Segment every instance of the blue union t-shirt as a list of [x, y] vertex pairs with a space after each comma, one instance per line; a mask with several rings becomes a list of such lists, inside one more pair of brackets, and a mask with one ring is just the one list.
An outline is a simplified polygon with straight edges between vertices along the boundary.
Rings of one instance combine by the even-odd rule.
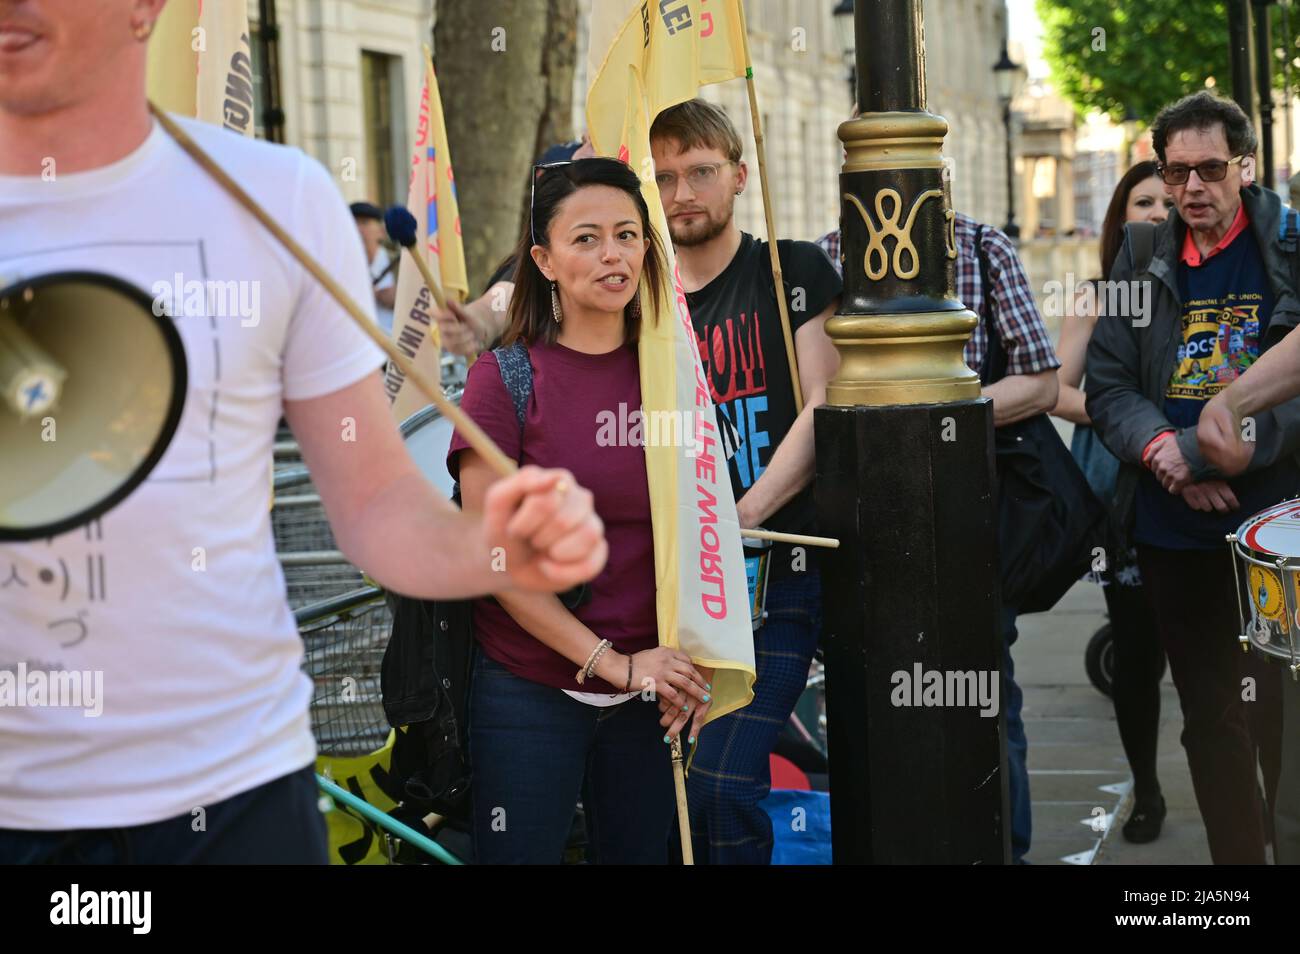
[[[1164, 414], [1176, 428], [1195, 427], [1206, 402], [1247, 370], [1258, 358], [1275, 303], [1257, 241], [1248, 226], [1222, 250], [1195, 266], [1180, 261], [1176, 275], [1182, 303], [1182, 341], [1178, 350], [1178, 360], [1165, 395]], [[1144, 473], [1137, 494], [1136, 539], [1143, 544], [1173, 549], [1207, 549], [1223, 547], [1225, 534], [1237, 528], [1246, 517], [1294, 493], [1300, 480], [1290, 460], [1227, 481], [1240, 503], [1240, 509], [1223, 514], [1193, 510], [1180, 496], [1167, 493], [1149, 471]]]

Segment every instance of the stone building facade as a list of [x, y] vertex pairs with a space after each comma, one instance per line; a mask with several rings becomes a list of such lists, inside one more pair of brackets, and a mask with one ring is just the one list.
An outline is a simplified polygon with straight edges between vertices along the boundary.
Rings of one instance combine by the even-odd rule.
[[[347, 198], [384, 202], [404, 199], [409, 143], [421, 85], [422, 45], [431, 42], [437, 0], [249, 0], [250, 21], [256, 34], [263, 16], [273, 21], [284, 141], [303, 148], [334, 171]], [[833, 16], [834, 0], [744, 0], [778, 229], [782, 237], [814, 238], [838, 224], [837, 176], [843, 157], [835, 129], [851, 112], [848, 73]], [[954, 161], [953, 201], [960, 210], [999, 225], [1006, 219], [1004, 133], [992, 69], [1001, 47], [1006, 15], [1003, 0], [931, 0], [924, 6], [929, 108], [951, 124], [945, 151]], [[740, 80], [705, 88], [704, 97], [722, 105], [735, 121], [747, 145], [753, 185], [737, 203], [738, 220], [743, 229], [765, 236], [746, 87]], [[575, 80], [575, 128], [582, 127], [581, 106], [586, 87], [585, 56], [580, 52]], [[591, 0], [585, 0], [580, 12], [579, 43], [584, 44]], [[449, 109], [455, 106], [450, 91], [444, 91]]]

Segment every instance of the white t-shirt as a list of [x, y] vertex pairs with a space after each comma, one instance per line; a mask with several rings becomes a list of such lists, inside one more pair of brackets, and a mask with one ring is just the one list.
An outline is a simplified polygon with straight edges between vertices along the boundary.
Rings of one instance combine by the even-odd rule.
[[[197, 294], [174, 321], [186, 348], [190, 387], [177, 435], [149, 479], [119, 506], [88, 526], [36, 544], [0, 545], [0, 669], [102, 671], [102, 714], [93, 718], [74, 708], [0, 706], [0, 828], [49, 829], [129, 826], [188, 814], [310, 764], [316, 754], [307, 711], [313, 686], [301, 670], [303, 653], [275, 552], [269, 512], [272, 444], [284, 401], [310, 399], [342, 389], [377, 371], [383, 356], [305, 270], [156, 125], [146, 142], [123, 161], [89, 172], [42, 179], [0, 176], [0, 275], [12, 280], [61, 270], [99, 270], [129, 281], [153, 297], [191, 281], [239, 281], [241, 306]], [[213, 126], [185, 120], [182, 125], [368, 312], [374, 304], [361, 241], [349, 211], [325, 169], [299, 151], [245, 138]]]
[[[369, 265], [374, 292], [395, 287], [397, 267], [395, 265], [390, 268], [390, 255], [381, 245]], [[392, 309], [379, 305], [377, 301], [375, 305], [377, 321], [381, 329], [391, 338], [393, 332], [394, 314]]]

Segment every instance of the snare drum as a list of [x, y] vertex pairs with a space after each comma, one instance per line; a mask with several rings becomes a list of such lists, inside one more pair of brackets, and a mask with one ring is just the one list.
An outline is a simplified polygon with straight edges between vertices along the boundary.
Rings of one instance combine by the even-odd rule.
[[1232, 555], [1242, 629], [1238, 639], [1243, 651], [1253, 647], [1264, 654], [1287, 661], [1294, 677], [1300, 678], [1300, 498], [1274, 505], [1253, 516], [1226, 538]]
[[772, 541], [748, 538], [742, 538], [747, 583], [750, 602], [752, 628], [756, 631], [762, 626], [766, 616], [765, 608], [771, 559]]
[[[446, 460], [454, 430], [453, 422], [442, 416], [435, 405], [429, 405], [412, 415], [401, 424], [400, 430], [407, 448], [423, 475], [449, 499], [452, 495], [455, 483], [447, 469]], [[448, 401], [459, 406], [463, 391], [457, 390], [447, 395]]]

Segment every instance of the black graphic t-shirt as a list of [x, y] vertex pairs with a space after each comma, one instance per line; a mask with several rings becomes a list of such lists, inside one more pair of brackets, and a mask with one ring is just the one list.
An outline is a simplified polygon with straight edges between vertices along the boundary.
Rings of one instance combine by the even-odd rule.
[[[698, 342], [702, 362], [717, 409], [719, 430], [728, 454], [732, 486], [737, 501], [759, 479], [796, 418], [793, 386], [776, 300], [768, 244], [742, 232], [741, 244], [729, 265], [706, 286], [686, 296]], [[778, 244], [792, 334], [828, 307], [841, 293], [842, 283], [826, 253], [814, 243], [781, 240]], [[811, 484], [763, 523], [767, 529], [789, 532], [810, 532], [813, 521]], [[773, 560], [774, 568], [790, 561]]]

